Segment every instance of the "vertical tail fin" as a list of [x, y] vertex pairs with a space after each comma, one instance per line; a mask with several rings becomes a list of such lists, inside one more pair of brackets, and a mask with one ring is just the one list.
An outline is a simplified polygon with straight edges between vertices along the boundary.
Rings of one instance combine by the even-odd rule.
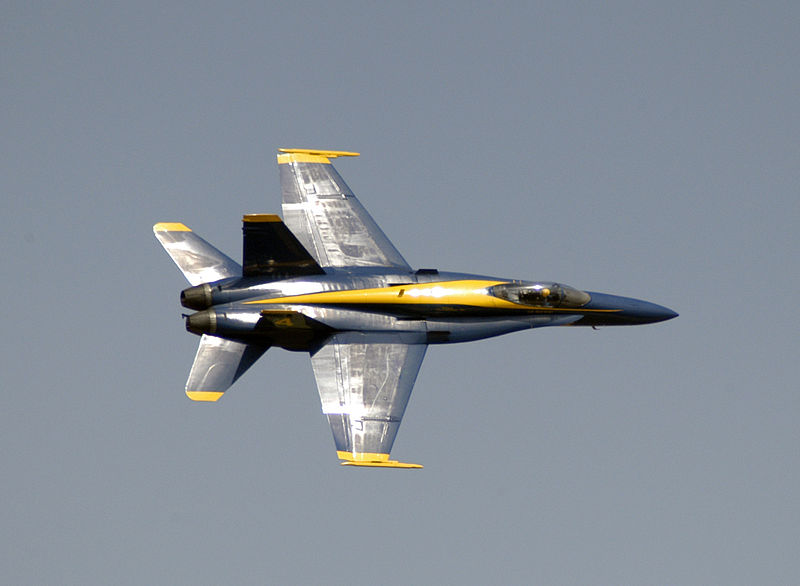
[[243, 276], [268, 276], [274, 278], [282, 278], [315, 274], [324, 274], [324, 271], [283, 222], [279, 216], [270, 214], [248, 214], [243, 217]]
[[183, 223], [156, 223], [153, 229], [156, 237], [190, 283], [194, 285], [216, 281], [228, 277], [241, 276], [242, 270], [240, 265], [193, 232]]
[[202, 335], [198, 349], [186, 386], [186, 393], [189, 398], [195, 401], [217, 401], [230, 386], [267, 351], [268, 346], [250, 345], [207, 335]]

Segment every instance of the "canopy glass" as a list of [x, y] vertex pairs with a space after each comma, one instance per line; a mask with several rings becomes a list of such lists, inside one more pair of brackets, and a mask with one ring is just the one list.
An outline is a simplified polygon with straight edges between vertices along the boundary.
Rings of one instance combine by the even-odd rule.
[[590, 301], [590, 295], [567, 285], [550, 282], [539, 282], [513, 281], [491, 287], [487, 290], [491, 295], [517, 304], [541, 307], [560, 307], [564, 308], [581, 307]]

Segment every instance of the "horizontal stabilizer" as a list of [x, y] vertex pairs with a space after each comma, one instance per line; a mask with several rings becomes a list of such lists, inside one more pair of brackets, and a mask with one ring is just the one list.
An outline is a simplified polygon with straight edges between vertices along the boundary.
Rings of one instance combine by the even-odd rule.
[[161, 222], [154, 225], [153, 229], [156, 237], [190, 283], [194, 285], [211, 282], [230, 277], [241, 276], [241, 267], [233, 260], [193, 232], [185, 224]]
[[268, 346], [250, 345], [203, 334], [186, 386], [186, 393], [189, 398], [195, 401], [217, 401], [230, 386], [267, 351]]
[[265, 214], [251, 214], [243, 216], [243, 276], [264, 276], [281, 278], [319, 274], [324, 274], [324, 271], [277, 215]]

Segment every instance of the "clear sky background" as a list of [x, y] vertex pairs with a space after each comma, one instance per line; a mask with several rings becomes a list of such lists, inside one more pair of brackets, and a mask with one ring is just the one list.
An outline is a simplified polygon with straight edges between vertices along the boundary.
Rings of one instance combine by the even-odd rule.
[[[518, 3], [69, 3], [5, 2], [0, 9], [0, 231], [4, 288], [0, 416], [0, 568], [6, 584], [525, 583], [554, 584], [787, 584], [800, 582], [800, 419], [798, 326], [800, 183], [800, 10], [796, 2]], [[422, 471], [348, 469], [338, 465], [307, 355], [272, 349], [217, 405], [193, 405], [182, 392], [198, 339], [184, 331], [177, 295], [186, 283], [151, 233], [155, 221], [182, 221], [238, 260], [241, 254], [241, 214], [280, 212], [276, 147], [356, 150], [361, 158], [336, 161], [343, 176], [411, 265], [516, 278], [558, 280], [581, 288], [643, 298], [680, 312], [671, 322], [635, 328], [537, 330], [469, 344], [431, 347], [422, 368], [392, 456], [426, 465]]]

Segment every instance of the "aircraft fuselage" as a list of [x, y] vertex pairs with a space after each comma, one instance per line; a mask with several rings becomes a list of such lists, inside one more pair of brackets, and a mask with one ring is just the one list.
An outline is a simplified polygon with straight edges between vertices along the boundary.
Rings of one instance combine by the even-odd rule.
[[331, 163], [331, 159], [358, 153], [309, 149], [281, 149], [277, 157], [281, 187], [283, 217], [273, 214], [245, 214], [242, 219], [242, 260], [241, 265], [178, 222], [158, 222], [153, 233], [192, 286], [181, 292], [181, 305], [196, 312], [185, 317], [187, 330], [202, 337], [184, 390], [192, 401], [215, 402], [272, 346], [309, 353], [323, 411], [330, 425], [338, 458], [347, 466], [417, 468], [421, 466], [390, 459], [390, 452], [428, 345], [467, 342], [532, 328], [560, 326], [636, 325], [667, 320], [678, 315], [667, 308], [633, 298], [584, 291], [554, 282], [517, 280], [426, 269], [414, 271], [375, 222]]
[[355, 270], [331, 270], [324, 274], [285, 279], [275, 278], [233, 278], [185, 289], [181, 296], [183, 305], [200, 311], [187, 317], [187, 329], [192, 332], [304, 351], [312, 350], [332, 334], [348, 334], [357, 339], [359, 335], [402, 334], [405, 343], [434, 344], [466, 342], [531, 328], [568, 325], [577, 326], [634, 325], [663, 321], [678, 315], [667, 308], [641, 300], [613, 295], [581, 291], [552, 282], [521, 281], [461, 273], [450, 273], [424, 269], [416, 272]]

